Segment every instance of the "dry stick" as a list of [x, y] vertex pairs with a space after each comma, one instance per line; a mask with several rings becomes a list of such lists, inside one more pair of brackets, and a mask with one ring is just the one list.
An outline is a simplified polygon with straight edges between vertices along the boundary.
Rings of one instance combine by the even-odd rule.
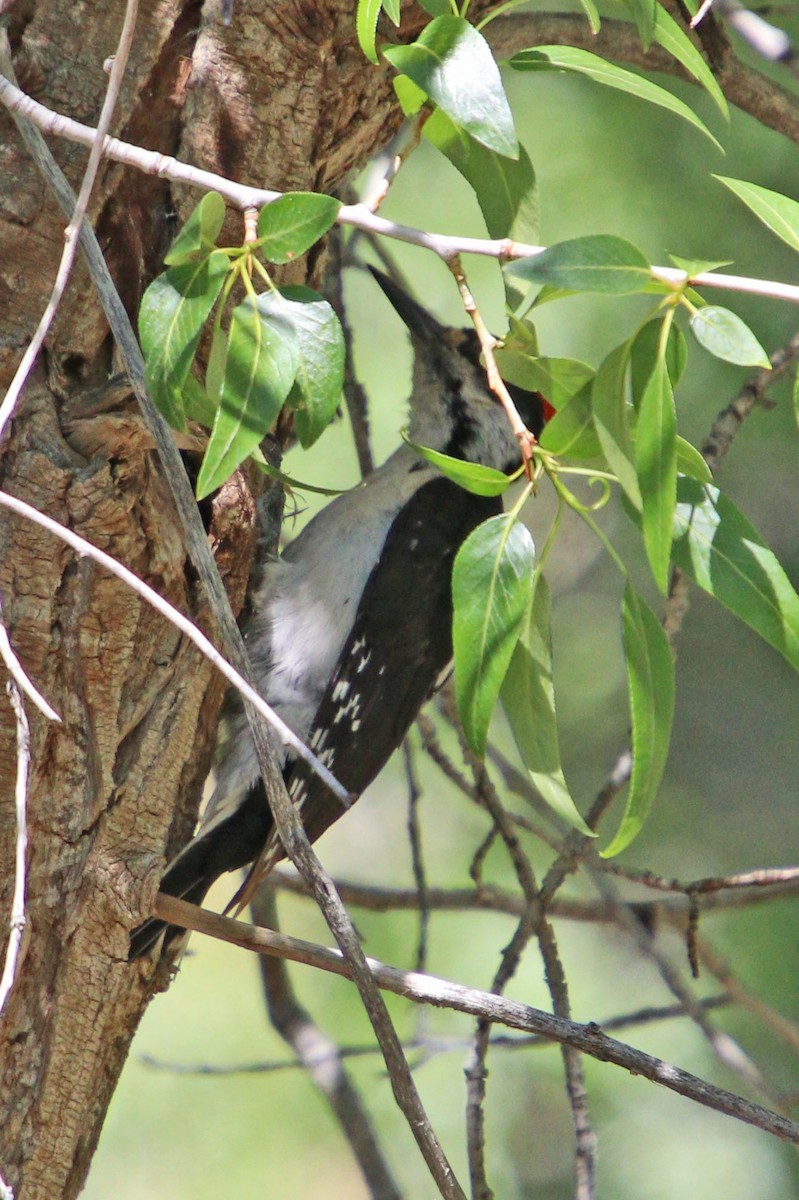
[[[365, 203], [341, 206], [336, 220], [341, 224], [429, 250], [448, 264], [458, 254], [469, 253], [504, 261], [541, 254], [547, 247], [517, 242], [510, 239], [485, 239], [438, 234], [390, 221], [370, 211]], [[103, 147], [104, 156], [147, 173], [206, 191], [216, 190], [229, 203], [243, 211], [271, 203], [283, 194], [271, 189], [259, 189], [238, 184], [220, 175], [181, 163], [173, 157], [140, 148], [115, 138], [106, 138]], [[799, 303], [799, 286], [771, 280], [729, 275], [717, 272], [702, 272], [691, 275], [680, 269], [653, 264], [650, 268], [653, 277], [673, 287], [691, 285], [764, 296]], [[0, 100], [11, 112], [21, 114], [44, 131], [90, 147], [98, 137], [96, 130], [50, 110], [32, 99], [4, 78], [0, 77]]]
[[[215, 1076], [230, 1076], [240, 1074], [269, 1074], [300, 1069], [304, 1066], [297, 1058], [233, 1064], [183, 1063], [141, 1053], [137, 1061], [151, 1069], [180, 1075]], [[601, 1025], [603, 1032], [625, 1028], [635, 1025], [648, 1025], [684, 1017], [684, 1011], [681, 1005], [651, 1006], [604, 1020]], [[464, 1051], [471, 1047], [472, 1041], [462, 1037], [448, 1036], [425, 1037], [421, 1039], [415, 1037], [403, 1042], [405, 1052], [422, 1051], [426, 1062], [439, 1055]], [[490, 1039], [491, 1048], [503, 1051], [537, 1050], [552, 1047], [552, 1039], [538, 1035], [521, 1036], [498, 1034]], [[379, 1048], [373, 1043], [335, 1047], [335, 1053], [343, 1059], [371, 1057], [379, 1053]], [[725, 993], [701, 999], [700, 1003], [708, 1010], [731, 1005], [731, 1000]]]
[[50, 298], [32, 338], [15, 373], [0, 409], [0, 442], [30, 372], [42, 347], [65, 291], [77, 253], [79, 232], [85, 216], [102, 157], [102, 146], [113, 115], [132, 43], [138, 5], [137, 0], [127, 0], [123, 25], [110, 74], [96, 133], [96, 139], [92, 145], [79, 192], [64, 237], [64, 247]]
[[[3, 972], [0, 982], [0, 1017], [14, 983], [26, 921], [25, 902], [26, 878], [27, 822], [27, 787], [30, 756], [30, 736], [28, 723], [20, 691], [13, 679], [8, 679], [7, 693], [15, 714], [17, 734], [17, 764], [15, 794], [15, 816], [16, 828], [15, 873], [8, 941]], [[14, 1192], [0, 1171], [0, 1200], [14, 1200]]]
[[[304, 1068], [332, 1110], [360, 1168], [373, 1200], [401, 1200], [401, 1193], [393, 1177], [358, 1091], [343, 1065], [341, 1050], [315, 1023], [298, 1000], [290, 979], [286, 961], [277, 957], [259, 956], [259, 964], [267, 1009], [272, 1025], [296, 1054], [295, 1065]], [[251, 907], [257, 924], [279, 931], [277, 903], [269, 880], [256, 891]]]
[[[492, 885], [457, 889], [428, 887], [426, 897], [429, 910], [468, 913], [479, 911], [514, 916], [521, 915], [525, 907], [524, 897]], [[700, 911], [704, 915], [799, 897], [799, 879], [792, 875], [781, 883], [776, 881], [757, 888], [732, 887], [727, 895], [711, 889], [703, 898]], [[374, 912], [419, 911], [419, 898], [415, 889], [372, 886], [336, 878], [336, 887], [345, 903]], [[548, 907], [549, 916], [586, 923], [613, 923], [614, 908], [603, 902], [556, 896]], [[688, 906], [683, 895], [673, 895], [661, 900], [647, 901], [626, 900], [642, 921], [653, 925], [661, 914], [666, 914], [676, 927], [684, 927]], [[278, 887], [293, 894], [308, 897], [307, 890], [299, 877], [277, 869], [269, 876]]]
[[419, 930], [414, 969], [418, 971], [426, 970], [430, 911], [427, 902], [428, 887], [423, 854], [421, 828], [418, 811], [419, 803], [423, 793], [417, 778], [410, 739], [406, 738], [403, 744], [403, 750], [408, 788], [408, 806], [407, 829], [411, 852], [412, 868], [416, 894], [418, 899], [416, 909], [419, 914]]
[[25, 910], [27, 827], [26, 821], [27, 799], [27, 784], [30, 756], [30, 733], [21, 693], [26, 694], [45, 717], [60, 724], [61, 719], [37, 690], [25, 672], [10, 643], [2, 617], [2, 607], [0, 604], [0, 654], [11, 677], [7, 683], [7, 693], [16, 717], [17, 739], [17, 769], [15, 795], [16, 827], [15, 877], [10, 920], [10, 932], [3, 973], [0, 979], [0, 1016], [14, 983], [19, 951], [26, 921]]
[[[368, 971], [358, 937], [332, 883], [313, 851], [287, 792], [265, 724], [258, 718], [259, 709], [245, 697], [244, 706], [277, 830], [287, 854], [308, 883], [333, 934], [351, 966], [355, 982], [384, 1055], [395, 1098], [408, 1123], [437, 1186], [446, 1200], [461, 1200], [464, 1196], [428, 1119], [383, 1000]], [[81, 227], [81, 243], [94, 282], [149, 431], [153, 437], [185, 534], [189, 553], [206, 590], [226, 655], [244, 677], [251, 675], [248, 657], [210, 548], [184, 468], [169, 429], [157, 413], [147, 395], [142, 355], [94, 234], [84, 220]], [[62, 206], [71, 212], [75, 200], [71, 190], [40, 135], [23, 118], [15, 119], [22, 135]], [[11, 69], [5, 32], [0, 30], [0, 66], [8, 77]], [[8, 85], [0, 80], [0, 92]]]
[[696, 28], [713, 5], [717, 16], [725, 19], [734, 30], [763, 58], [769, 62], [785, 64], [795, 75], [799, 75], [799, 55], [795, 46], [785, 31], [767, 22], [758, 14], [747, 9], [736, 0], [704, 0], [691, 22], [691, 27]]
[[[399, 970], [369, 958], [366, 965], [380, 988], [416, 1002], [453, 1010], [570, 1045], [596, 1059], [625, 1068], [705, 1106], [759, 1128], [783, 1140], [799, 1144], [799, 1124], [711, 1084], [683, 1070], [604, 1035], [597, 1024], [584, 1025], [555, 1016], [516, 1001], [431, 976]], [[349, 979], [350, 968], [340, 952], [215, 914], [160, 892], [156, 898], [155, 913], [163, 921], [212, 936], [257, 953], [275, 954]]]

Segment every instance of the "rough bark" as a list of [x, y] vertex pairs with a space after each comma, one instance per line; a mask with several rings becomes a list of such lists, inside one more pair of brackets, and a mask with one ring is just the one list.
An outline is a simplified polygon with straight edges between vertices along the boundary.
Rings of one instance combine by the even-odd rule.
[[[0, 519], [0, 587], [11, 640], [33, 679], [64, 719], [58, 728], [32, 713], [27, 926], [18, 977], [0, 1027], [0, 1172], [21, 1200], [66, 1199], [79, 1193], [133, 1033], [152, 990], [152, 966], [126, 964], [127, 933], [148, 913], [165, 857], [188, 833], [210, 757], [223, 687], [195, 650], [123, 585], [34, 526], [4, 515]], [[368, 71], [354, 38], [354, 5], [348, 0], [255, 0], [236, 5], [230, 27], [218, 22], [216, 7], [168, 1], [141, 7], [136, 40], [112, 130], [119, 136], [256, 184], [335, 191], [399, 123], [386, 71]], [[166, 485], [129, 395], [104, 384], [117, 365], [105, 322], [81, 263], [1, 451], [0, 484], [115, 555], [202, 625], [203, 610]], [[46, 301], [62, 245], [64, 223], [6, 116], [0, 120], [0, 381], [7, 384]], [[106, 81], [102, 62], [114, 49], [124, 10], [122, 0], [84, 10], [62, 0], [23, 0], [10, 10], [12, 51], [21, 85], [43, 103], [87, 123], [96, 122]], [[89, 209], [120, 293], [132, 313], [175, 231], [175, 211], [184, 216], [199, 196], [173, 193], [169, 183], [106, 163]], [[210, 533], [235, 606], [242, 602], [254, 540], [252, 509], [233, 487], [209, 511]], [[8, 704], [0, 703], [0, 954], [7, 935], [14, 853], [14, 723]], [[86, 153], [73, 145], [52, 145], [72, 185], [78, 184]], [[296, 278], [320, 269], [314, 259], [291, 267]], [[240, 217], [230, 214], [231, 238], [241, 240]]]

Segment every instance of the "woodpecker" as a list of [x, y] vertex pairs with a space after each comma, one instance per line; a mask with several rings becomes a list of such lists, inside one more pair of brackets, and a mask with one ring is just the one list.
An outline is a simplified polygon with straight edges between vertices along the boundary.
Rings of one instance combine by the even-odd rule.
[[[502, 510], [502, 499], [475, 496], [448, 479], [405, 444], [358, 488], [337, 497], [315, 516], [278, 559], [265, 567], [244, 632], [259, 693], [351, 793], [358, 797], [378, 775], [434, 689], [452, 657], [451, 572], [458, 549], [476, 526]], [[520, 464], [520, 448], [501, 405], [489, 390], [475, 332], [444, 327], [387, 276], [371, 272], [410, 332], [414, 356], [408, 439], [451, 456], [510, 472]], [[195, 836], [168, 867], [160, 890], [200, 904], [218, 876], [249, 865], [266, 848], [269, 868], [285, 855], [274, 829], [245, 715], [239, 706], [218, 768], [216, 788]], [[312, 842], [343, 814], [343, 805], [303, 761], [296, 758], [273, 736], [288, 790]], [[543, 401], [537, 393], [509, 389], [527, 427], [538, 436], [543, 424]], [[165, 924], [152, 918], [132, 934], [130, 957], [137, 958], [157, 941]]]

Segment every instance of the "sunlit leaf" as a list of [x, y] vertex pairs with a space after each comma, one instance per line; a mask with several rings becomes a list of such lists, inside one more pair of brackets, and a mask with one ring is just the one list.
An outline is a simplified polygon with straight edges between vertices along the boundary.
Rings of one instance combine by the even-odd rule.
[[502, 495], [514, 480], [502, 472], [494, 468], [461, 460], [418, 444], [405, 437], [405, 441], [423, 458], [435, 466], [449, 479], [473, 494], [488, 497]]
[[258, 302], [248, 296], [232, 313], [219, 409], [195, 488], [199, 500], [224, 482], [259, 443], [272, 426], [293, 383], [298, 364], [298, 350], [283, 328], [277, 332], [260, 310]]
[[741, 199], [769, 229], [795, 250], [799, 250], [799, 202], [769, 189], [746, 181], [715, 175], [715, 177]]
[[474, 753], [483, 757], [489, 722], [520, 631], [531, 593], [535, 550], [533, 540], [527, 528], [513, 515], [502, 514], [486, 521], [470, 534], [458, 552], [453, 569], [453, 639], [456, 696], [460, 718], [468, 742]]
[[655, 32], [657, 4], [656, 0], [623, 0], [626, 6], [632, 14], [635, 21], [644, 51], [648, 50]]
[[699, 343], [715, 357], [737, 365], [770, 368], [770, 361], [765, 351], [747, 325], [733, 311], [717, 306], [707, 305], [692, 315], [690, 323], [691, 330]]
[[392, 81], [395, 93], [406, 117], [411, 117], [417, 114], [428, 99], [427, 94], [405, 75], [396, 75]]
[[620, 295], [641, 292], [650, 280], [650, 268], [642, 252], [631, 243], [615, 235], [590, 235], [555, 244], [533, 256], [514, 260], [505, 267], [506, 273], [534, 282], [558, 288]]
[[674, 664], [666, 635], [654, 614], [628, 583], [624, 596], [622, 618], [632, 725], [633, 766], [626, 807], [620, 827], [611, 843], [603, 852], [603, 857], [612, 857], [627, 847], [640, 831], [660, 784], [668, 755], [674, 707]]
[[[660, 355], [661, 318], [656, 318], [647, 322], [639, 331], [632, 344], [630, 354], [630, 376], [632, 393], [634, 404], [638, 407], [645, 387], [654, 369]], [[687, 348], [684, 336], [676, 324], [672, 320], [669, 330], [665, 361], [672, 387], [676, 387], [683, 373], [687, 360]]]
[[592, 33], [596, 34], [600, 31], [601, 25], [600, 15], [596, 3], [592, 0], [578, 0], [588, 20]]
[[258, 220], [258, 236], [261, 253], [268, 261], [278, 264], [289, 262], [303, 253], [326, 233], [335, 222], [341, 203], [333, 197], [311, 192], [289, 192], [262, 208]]
[[641, 397], [635, 446], [635, 461], [642, 501], [642, 525], [645, 547], [655, 581], [663, 593], [667, 591], [676, 495], [677, 463], [676, 440], [676, 416], [672, 389], [665, 361], [658, 357]]
[[277, 332], [284, 326], [297, 351], [298, 361], [295, 380], [287, 399], [295, 413], [295, 426], [302, 445], [306, 449], [315, 442], [333, 418], [340, 402], [343, 384], [345, 353], [344, 337], [339, 320], [329, 303], [317, 293], [306, 287], [290, 285], [273, 292], [264, 293], [259, 299], [259, 310]]
[[515, 159], [519, 152], [512, 114], [506, 98], [498, 67], [488, 44], [480, 33], [463, 17], [444, 15], [435, 18], [423, 31], [414, 44], [387, 48], [383, 53], [396, 70], [412, 79], [451, 119], [479, 142], [495, 152]]
[[168, 266], [180, 265], [208, 255], [212, 252], [224, 221], [225, 211], [224, 200], [218, 192], [208, 192], [202, 199], [188, 218], [164, 259]]
[[592, 459], [602, 454], [602, 447], [594, 425], [590, 383], [583, 388], [563, 404], [546, 425], [539, 440], [542, 448], [561, 457], [580, 459]]
[[746, 518], [741, 514], [729, 498], [712, 485], [702, 485], [691, 479], [678, 479], [673, 561], [696, 583], [723, 604], [786, 658], [799, 671], [799, 598], [778, 560]]
[[359, 44], [362, 51], [370, 62], [377, 64], [378, 60], [376, 48], [376, 28], [378, 19], [382, 6], [382, 0], [358, 0], [356, 20], [356, 30]]
[[546, 802], [560, 818], [587, 836], [596, 836], [585, 823], [574, 803], [564, 776], [559, 752], [551, 647], [551, 604], [548, 584], [538, 570], [534, 577], [533, 592], [526, 617], [501, 688], [501, 700], [517, 747], [534, 785]]
[[662, 5], [657, 4], [654, 39], [682, 65], [709, 94], [725, 119], [729, 120], [729, 111], [726, 99], [713, 73], [698, 50], [684, 31]]
[[183, 389], [197, 350], [203, 327], [219, 295], [230, 265], [226, 254], [215, 251], [203, 260], [173, 267], [155, 279], [146, 290], [141, 302], [138, 324], [142, 349], [146, 363], [146, 381], [154, 403], [164, 418], [177, 429], [184, 429]]
[[642, 502], [635, 464], [635, 452], [628, 424], [628, 406], [626, 396], [626, 378], [629, 350], [629, 343], [623, 343], [611, 352], [601, 365], [594, 379], [592, 389], [592, 407], [595, 427], [603, 451], [612, 471], [616, 474], [623, 489], [636, 509], [640, 511]]
[[573, 47], [561, 46], [540, 46], [520, 51], [509, 60], [509, 65], [518, 70], [560, 70], [581, 74], [597, 82], [654, 104], [665, 109], [687, 121], [704, 134], [721, 151], [722, 147], [689, 106], [679, 100], [666, 90], [647, 79], [610, 63], [596, 55]]
[[521, 146], [517, 160], [496, 154], [477, 141], [439, 109], [423, 125], [423, 134], [452, 164], [469, 183], [474, 191], [486, 224], [489, 237], [498, 239], [508, 237], [518, 242], [537, 243], [539, 210], [535, 174], [527, 152]]
[[677, 468], [679, 473], [702, 483], [712, 483], [713, 475], [706, 461], [699, 450], [680, 436], [676, 437]]

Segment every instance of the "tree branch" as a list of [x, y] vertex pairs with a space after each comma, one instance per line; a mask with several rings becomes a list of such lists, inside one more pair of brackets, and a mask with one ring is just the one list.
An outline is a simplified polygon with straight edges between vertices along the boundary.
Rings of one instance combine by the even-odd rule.
[[[799, 1144], [799, 1124], [665, 1062], [604, 1035], [598, 1025], [570, 1022], [516, 1001], [431, 976], [398, 970], [370, 958], [365, 960], [375, 982], [380, 988], [416, 1002], [453, 1010], [567, 1044], [601, 1061], [612, 1063], [705, 1106], [759, 1128], [780, 1139]], [[349, 978], [351, 970], [340, 952], [227, 918], [159, 892], [155, 908], [156, 915], [167, 922], [207, 934], [256, 953], [274, 954]]]

